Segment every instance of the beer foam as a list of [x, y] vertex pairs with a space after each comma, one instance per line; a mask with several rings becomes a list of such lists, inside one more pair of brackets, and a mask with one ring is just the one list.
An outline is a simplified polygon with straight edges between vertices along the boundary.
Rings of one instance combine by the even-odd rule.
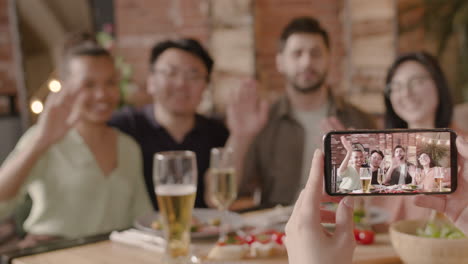
[[157, 186], [155, 188], [155, 192], [157, 195], [174, 196], [179, 196], [191, 194], [196, 192], [196, 187], [195, 185], [187, 184], [182, 185], [178, 184], [169, 184], [165, 185]]

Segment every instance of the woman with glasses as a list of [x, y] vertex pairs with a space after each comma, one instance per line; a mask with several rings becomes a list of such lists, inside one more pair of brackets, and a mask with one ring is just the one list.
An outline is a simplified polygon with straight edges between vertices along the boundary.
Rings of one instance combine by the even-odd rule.
[[386, 113], [385, 116], [385, 128], [446, 128], [451, 126], [453, 111], [453, 105], [451, 96], [447, 81], [436, 59], [426, 52], [415, 52], [405, 54], [397, 58], [388, 71], [386, 79], [385, 98]]
[[[426, 52], [413, 52], [399, 56], [390, 67], [388, 71], [385, 83], [386, 85], [384, 94], [386, 110], [385, 117], [385, 128], [407, 128], [414, 129], [421, 128], [426, 129], [454, 127], [452, 123], [453, 109], [452, 99], [446, 78], [437, 60], [431, 55]], [[402, 219], [421, 218], [428, 217], [430, 213], [429, 209], [425, 209], [415, 206], [413, 202], [414, 197], [399, 197], [370, 197], [372, 205], [383, 207], [390, 212], [390, 222]]]
[[[420, 177], [416, 179], [415, 184], [422, 185], [423, 191], [428, 192], [439, 191], [438, 184], [443, 184], [444, 187], [446, 184], [450, 184], [450, 169], [442, 167], [436, 165], [434, 161], [429, 154], [422, 152], [417, 159], [419, 167], [423, 169], [422, 170], [419, 176]], [[440, 179], [440, 182], [436, 182], [437, 179]]]

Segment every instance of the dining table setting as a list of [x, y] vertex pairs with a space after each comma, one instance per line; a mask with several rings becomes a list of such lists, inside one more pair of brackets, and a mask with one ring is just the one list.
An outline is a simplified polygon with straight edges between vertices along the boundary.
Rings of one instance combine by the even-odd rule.
[[[193, 208], [193, 217], [197, 220], [192, 222], [190, 234], [191, 263], [263, 263], [268, 264], [287, 263], [287, 254], [283, 244], [284, 227], [292, 211], [292, 206], [278, 206], [273, 208], [255, 210], [244, 213], [238, 213], [229, 211], [225, 218], [228, 232], [237, 236], [242, 237], [248, 252], [241, 257], [234, 257], [227, 255], [211, 256], [216, 247], [219, 247], [219, 210]], [[94, 241], [83, 239], [67, 245], [50, 249], [44, 248], [43, 252], [32, 252], [11, 257], [8, 261], [13, 264], [24, 264], [87, 263], [91, 264], [112, 263], [165, 263], [165, 250], [166, 242], [162, 231], [158, 225], [159, 213], [152, 212], [135, 220], [133, 228], [113, 232]], [[358, 243], [352, 263], [361, 264], [393, 264], [402, 263], [392, 246], [388, 233], [377, 233], [370, 244], [363, 245]], [[387, 216], [384, 211], [371, 207], [368, 211], [371, 223], [380, 223], [385, 220]], [[333, 230], [333, 224], [324, 224], [325, 228]]]

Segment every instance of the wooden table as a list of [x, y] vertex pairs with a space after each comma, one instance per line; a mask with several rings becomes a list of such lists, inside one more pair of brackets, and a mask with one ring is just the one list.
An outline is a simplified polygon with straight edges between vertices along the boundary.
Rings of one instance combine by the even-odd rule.
[[[114, 242], [108, 240], [91, 244], [64, 249], [13, 259], [12, 264], [60, 264], [64, 263], [71, 264], [125, 264], [129, 263], [144, 264], [149, 264], [162, 263], [162, 255], [158, 253]], [[402, 263], [396, 254], [390, 242], [388, 234], [377, 234], [375, 241], [372, 245], [359, 245], [356, 249], [353, 260], [353, 264], [400, 264]], [[216, 242], [216, 238], [213, 240], [196, 240], [192, 241], [194, 253], [198, 256], [207, 256], [209, 251]], [[287, 263], [287, 257], [280, 257], [278, 258], [254, 259], [242, 260], [241, 263], [275, 264]], [[255, 215], [262, 212], [266, 212], [273, 209], [267, 209], [260, 211], [255, 211], [243, 214], [244, 217]], [[233, 262], [221, 261], [217, 262], [211, 261], [209, 263], [240, 263], [239, 261], [231, 261]]]
[[[124, 263], [153, 264], [162, 262], [160, 254], [154, 252], [109, 241], [105, 241], [97, 243], [55, 251], [14, 259], [12, 264], [60, 264], [64, 263], [71, 264], [106, 264], [110, 263], [117, 264]], [[378, 234], [374, 244], [366, 246], [358, 246], [354, 256], [354, 264], [400, 264], [402, 263], [397, 257], [391, 245], [387, 234]], [[195, 241], [194, 246], [194, 250], [197, 255], [206, 255], [209, 250], [213, 245], [214, 241]], [[255, 259], [243, 261], [242, 263], [274, 264], [287, 263], [287, 257], [280, 258]], [[222, 264], [227, 262], [218, 262]]]

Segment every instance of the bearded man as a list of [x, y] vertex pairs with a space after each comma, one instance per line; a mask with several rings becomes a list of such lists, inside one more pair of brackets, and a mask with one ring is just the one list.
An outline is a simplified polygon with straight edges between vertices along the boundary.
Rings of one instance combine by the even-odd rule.
[[276, 65], [278, 70], [285, 78], [285, 95], [272, 105], [267, 123], [252, 141], [250, 148], [246, 155], [243, 166], [241, 192], [261, 189], [261, 206], [266, 207], [282, 204], [286, 205], [294, 203], [299, 192], [305, 186], [309, 171], [310, 163], [315, 149], [322, 147], [322, 135], [331, 130], [342, 130], [349, 127], [358, 128], [374, 128], [374, 123], [372, 119], [357, 108], [334, 96], [327, 82], [327, 72], [331, 66], [330, 41], [327, 33], [316, 19], [311, 17], [300, 17], [294, 19], [284, 28], [279, 41], [279, 48], [276, 58]]

